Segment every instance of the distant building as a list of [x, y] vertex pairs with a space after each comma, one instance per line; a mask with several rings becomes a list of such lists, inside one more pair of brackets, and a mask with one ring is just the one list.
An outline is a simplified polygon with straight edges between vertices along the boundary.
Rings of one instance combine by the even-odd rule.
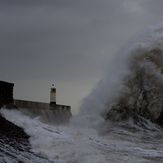
[[0, 108], [4, 106], [4, 105], [8, 105], [12, 104], [13, 106], [13, 90], [14, 84], [13, 83], [9, 83], [4, 81], [0, 81]]

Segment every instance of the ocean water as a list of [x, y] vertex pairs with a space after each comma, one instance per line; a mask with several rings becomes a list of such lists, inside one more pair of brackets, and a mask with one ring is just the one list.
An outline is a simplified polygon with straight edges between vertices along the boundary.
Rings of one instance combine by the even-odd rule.
[[161, 113], [163, 106], [163, 28], [163, 24], [158, 24], [158, 25], [150, 27], [136, 35], [124, 48], [122, 48], [116, 58], [112, 73], [108, 74], [106, 78], [102, 79], [87, 97], [85, 97], [81, 106], [79, 115], [73, 117], [66, 126], [54, 126], [40, 122], [40, 117], [32, 118], [25, 114], [19, 110], [9, 110], [2, 108], [0, 112], [6, 119], [23, 128], [30, 137], [30, 143], [32, 147], [32, 151], [46, 158], [51, 162], [60, 163], [117, 163], [121, 162], [134, 163], [163, 163], [163, 128], [160, 126], [154, 123]]
[[[134, 163], [163, 162], [163, 129], [147, 120], [145, 125], [140, 124], [136, 124], [131, 120], [127, 122], [112, 122], [105, 124], [106, 123], [100, 124], [105, 126], [98, 130], [78, 124], [65, 126], [53, 126], [40, 122], [38, 117], [32, 120], [29, 116], [25, 115], [18, 110], [11, 110], [1, 109], [1, 114], [9, 120], [15, 124], [23, 128], [28, 135], [30, 135], [30, 143], [32, 147], [32, 152], [40, 155], [45, 158], [49, 159], [50, 162], [61, 163], [101, 163], [117, 163], [121, 162]], [[16, 156], [22, 158], [22, 155]]]

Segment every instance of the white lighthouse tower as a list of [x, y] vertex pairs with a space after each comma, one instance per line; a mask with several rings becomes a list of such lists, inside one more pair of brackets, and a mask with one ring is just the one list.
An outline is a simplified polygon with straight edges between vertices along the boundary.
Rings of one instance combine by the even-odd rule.
[[56, 88], [54, 86], [54, 84], [53, 84], [50, 90], [50, 104], [52, 104], [56, 105]]

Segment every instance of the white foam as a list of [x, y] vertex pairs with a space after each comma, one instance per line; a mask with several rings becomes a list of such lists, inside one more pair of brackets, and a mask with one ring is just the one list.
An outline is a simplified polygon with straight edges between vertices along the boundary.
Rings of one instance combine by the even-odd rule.
[[[141, 139], [141, 135], [136, 134], [125, 131], [113, 125], [110, 126], [111, 131], [107, 134], [102, 136], [98, 135], [97, 131], [91, 128], [87, 127], [87, 128], [76, 125], [76, 126], [63, 127], [63, 126], [58, 127], [45, 124], [39, 121], [39, 118], [32, 119], [28, 116], [24, 115], [18, 110], [11, 110], [1, 109], [0, 112], [5, 118], [17, 125], [25, 129], [25, 132], [30, 136], [30, 142], [32, 146], [32, 151], [46, 157], [50, 160], [60, 163], [76, 162], [77, 163], [88, 163], [92, 162], [99, 163], [103, 162], [104, 163], [112, 162], [115, 163], [120, 161], [123, 162], [133, 162], [133, 160], [137, 160], [134, 162], [144, 162], [148, 161], [142, 157], [149, 157], [153, 158], [162, 157], [163, 153], [162, 146], [156, 146], [152, 144], [154, 142], [144, 143]], [[142, 135], [147, 136], [143, 133]]]
[[54, 160], [60, 162], [81, 162], [85, 163], [95, 161], [100, 163], [102, 160], [102, 162], [106, 162], [105, 158], [101, 151], [95, 148], [91, 145], [90, 146], [89, 136], [82, 131], [78, 130], [73, 130], [72, 128], [58, 127], [51, 126], [47, 124], [41, 123], [37, 118], [35, 119], [31, 119], [31, 118], [27, 116], [22, 114], [20, 111], [16, 110], [9, 110], [1, 109], [1, 114], [9, 120], [15, 124], [23, 128], [24, 128], [26, 133], [31, 136], [30, 141], [32, 148], [33, 151], [47, 157], [52, 160]]
[[[150, 27], [145, 30], [141, 32], [136, 36], [120, 51], [114, 64], [114, 67], [111, 74], [110, 74], [103, 80], [101, 80], [88, 96], [84, 99], [80, 109], [80, 115], [85, 116], [89, 115], [96, 116], [104, 115], [108, 112], [113, 108], [120, 107], [125, 104], [125, 108], [131, 109], [135, 109], [136, 112], [150, 113], [150, 117], [155, 119], [159, 116], [162, 109], [163, 84], [163, 29], [163, 23]], [[143, 95], [142, 95], [145, 91], [148, 95], [147, 99], [143, 99]], [[144, 106], [146, 106], [146, 101], [148, 104], [148, 108]], [[139, 110], [140, 108], [145, 110], [141, 111]], [[141, 75], [137, 75], [141, 72]], [[140, 83], [142, 83], [142, 89]]]

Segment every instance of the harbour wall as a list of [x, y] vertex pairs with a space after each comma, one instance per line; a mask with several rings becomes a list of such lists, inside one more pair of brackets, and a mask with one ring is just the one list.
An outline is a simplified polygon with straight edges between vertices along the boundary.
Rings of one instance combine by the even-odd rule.
[[33, 118], [39, 117], [40, 120], [46, 123], [55, 124], [67, 124], [72, 116], [71, 111], [71, 107], [69, 106], [64, 105], [60, 105], [56, 104], [57, 105], [46, 103], [38, 102], [22, 100], [14, 99], [14, 105], [15, 105], [26, 114], [27, 114]]
[[61, 125], [59, 124], [67, 124], [72, 116], [71, 111], [71, 106], [62, 105], [56, 104], [45, 103], [39, 102], [30, 101], [15, 99], [13, 97], [13, 89], [14, 85], [13, 83], [9, 83], [4, 81], [0, 81], [0, 108], [5, 107], [9, 109], [15, 108], [20, 110], [27, 114], [32, 118], [36, 118], [37, 117], [42, 121], [46, 123], [55, 124]]

